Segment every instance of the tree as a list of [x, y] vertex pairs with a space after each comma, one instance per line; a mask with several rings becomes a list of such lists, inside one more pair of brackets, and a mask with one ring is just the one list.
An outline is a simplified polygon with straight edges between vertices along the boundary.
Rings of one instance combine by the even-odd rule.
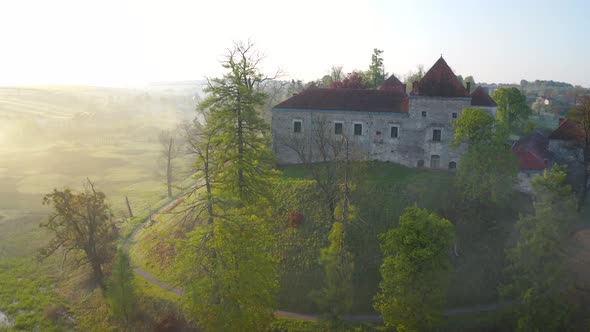
[[328, 238], [329, 242], [329, 246], [321, 250], [319, 261], [321, 266], [323, 266], [325, 275], [325, 285], [315, 297], [322, 310], [327, 313], [331, 320], [339, 320], [343, 314], [347, 313], [351, 309], [353, 301], [353, 287], [352, 278], [354, 270], [354, 262], [352, 254], [346, 249], [345, 240], [345, 228], [343, 222], [334, 222]]
[[572, 281], [572, 274], [567, 272], [567, 263], [572, 255], [569, 236], [575, 217], [575, 200], [570, 187], [566, 182], [565, 169], [556, 165], [551, 172], [546, 171], [543, 177], [536, 178], [532, 183], [534, 191], [534, 214], [520, 217], [516, 227], [519, 233], [518, 244], [507, 252], [509, 264], [508, 270], [512, 281], [501, 289], [504, 296], [518, 296], [518, 331], [546, 330], [551, 331], [572, 330], [573, 321], [569, 317], [572, 310], [566, 292], [571, 291]]
[[372, 55], [371, 60], [371, 64], [367, 73], [367, 83], [368, 87], [374, 89], [378, 88], [384, 81], [387, 74], [385, 73], [382, 54], [384, 50], [380, 50], [375, 48]]
[[584, 96], [579, 98], [579, 102], [574, 109], [568, 113], [568, 118], [569, 118], [577, 123], [580, 129], [580, 133], [578, 139], [582, 146], [583, 156], [583, 163], [584, 169], [582, 181], [582, 187], [578, 204], [578, 211], [580, 211], [585, 202], [588, 190], [590, 187], [589, 181], [590, 177], [590, 96]]
[[343, 80], [334, 81], [330, 84], [330, 88], [336, 88], [357, 89], [367, 89], [367, 84], [364, 80], [361, 74], [357, 72], [350, 72]]
[[198, 107], [209, 112], [208, 124], [220, 129], [218, 134], [213, 142], [220, 144], [224, 148], [214, 152], [212, 156], [223, 167], [220, 172], [223, 191], [242, 202], [251, 202], [267, 192], [273, 159], [270, 149], [269, 127], [259, 115], [259, 108], [264, 105], [265, 95], [256, 86], [272, 78], [264, 77], [257, 68], [262, 57], [253, 48], [253, 42], [245, 43], [235, 43], [233, 50], [228, 50], [228, 54], [222, 64], [227, 71], [222, 78], [209, 79], [205, 91], [210, 94]]
[[188, 235], [187, 242], [181, 255], [180, 265], [189, 272], [187, 276], [189, 302], [199, 325], [207, 331], [264, 331], [273, 318], [276, 292], [278, 287], [277, 274], [278, 261], [273, 255], [269, 244], [273, 241], [267, 224], [249, 210], [230, 211], [228, 216], [215, 218], [215, 222], [197, 228]]
[[453, 241], [454, 235], [453, 225], [447, 220], [425, 210], [410, 206], [400, 218], [400, 226], [381, 235], [384, 258], [380, 271], [382, 276], [379, 293], [375, 297], [375, 309], [379, 311], [386, 325], [395, 327], [397, 331], [422, 331], [432, 329], [440, 321], [446, 301], [450, 263], [449, 250]]
[[214, 156], [220, 147], [220, 142], [215, 138], [218, 136], [220, 129], [217, 123], [212, 122], [208, 125], [208, 113], [203, 111], [202, 115], [205, 125], [196, 120], [191, 123], [184, 123], [181, 127], [183, 131], [189, 153], [194, 154], [196, 158], [192, 168], [196, 182], [192, 188], [188, 195], [190, 203], [184, 211], [180, 212], [184, 214], [184, 219], [192, 221], [193, 225], [200, 219], [202, 214], [206, 214], [208, 224], [213, 224], [215, 215], [214, 209], [221, 203], [216, 191], [220, 183], [220, 173], [223, 167]]
[[341, 156], [344, 144], [344, 140], [342, 136], [338, 137], [331, 134], [331, 127], [329, 122], [325, 116], [315, 116], [312, 120], [313, 126], [310, 140], [309, 141], [304, 137], [286, 134], [277, 136], [277, 140], [296, 153], [302, 164], [304, 164], [309, 171], [313, 179], [323, 194], [326, 206], [330, 214], [331, 221], [335, 221], [335, 211], [338, 200], [339, 193], [338, 186], [338, 177], [340, 164], [336, 162]]
[[517, 162], [510, 148], [506, 143], [507, 134], [504, 128], [498, 126], [491, 115], [487, 114], [481, 109], [465, 109], [459, 119], [453, 123], [455, 134], [452, 141], [452, 148], [457, 148], [462, 144], [467, 144], [467, 152], [461, 156], [456, 176], [456, 184], [464, 199], [482, 206], [487, 206], [495, 204], [501, 204], [508, 201], [518, 172]]
[[236, 43], [222, 64], [228, 71], [222, 78], [210, 79], [207, 90], [210, 94], [197, 108], [203, 112], [203, 122], [184, 126], [190, 151], [196, 155], [196, 161], [193, 168], [197, 182], [191, 193], [192, 197], [188, 204], [188, 217], [197, 221], [204, 215], [208, 222], [196, 226], [183, 244], [179, 260], [189, 288], [189, 302], [199, 324], [208, 331], [241, 331], [264, 330], [273, 317], [275, 291], [277, 287], [277, 265], [269, 229], [270, 216], [267, 191], [274, 173], [271, 168], [272, 156], [269, 148], [268, 127], [260, 117], [259, 112], [265, 97], [259, 86], [269, 78], [262, 77], [257, 68], [261, 57], [253, 50], [253, 44]]
[[178, 155], [179, 150], [177, 144], [177, 140], [174, 134], [170, 130], [166, 130], [161, 132], [159, 136], [159, 140], [161, 147], [160, 154], [161, 152], [161, 157], [165, 164], [166, 173], [165, 176], [167, 187], [167, 193], [169, 198], [173, 197], [172, 196], [173, 171], [174, 167], [173, 162]]
[[108, 288], [107, 292], [108, 300], [112, 314], [119, 319], [121, 319], [127, 324], [132, 321], [136, 312], [137, 298], [136, 298], [134, 282], [134, 272], [130, 265], [130, 260], [128, 255], [122, 250], [118, 250], [117, 254], [114, 261], [111, 278], [108, 284]]
[[74, 192], [70, 189], [59, 190], [55, 189], [44, 197], [43, 204], [53, 207], [53, 212], [46, 223], [41, 223], [41, 227], [46, 229], [53, 236], [46, 247], [41, 249], [39, 258], [43, 259], [53, 254], [60, 249], [63, 249], [64, 261], [68, 258], [69, 252], [80, 253], [76, 258], [75, 264], [78, 266], [84, 264], [90, 264], [93, 272], [94, 279], [101, 288], [105, 289], [103, 266], [111, 261], [115, 251], [115, 241], [117, 237], [116, 229], [112, 221], [112, 214], [106, 200], [105, 194], [95, 190], [94, 184], [88, 179], [84, 186], [84, 191], [79, 193]]
[[405, 75], [404, 82], [406, 85], [406, 92], [409, 93], [412, 91], [413, 83], [415, 82], [419, 82], [423, 77], [425, 73], [424, 68], [424, 67], [421, 63], [419, 66], [418, 64], [416, 71], [410, 71]]
[[515, 87], [508, 87], [506, 88], [498, 88], [492, 93], [492, 97], [497, 104], [498, 105], [497, 112], [498, 119], [501, 124], [505, 125], [508, 130], [511, 131], [517, 126], [521, 126], [531, 113], [531, 111], [526, 101], [526, 97]]

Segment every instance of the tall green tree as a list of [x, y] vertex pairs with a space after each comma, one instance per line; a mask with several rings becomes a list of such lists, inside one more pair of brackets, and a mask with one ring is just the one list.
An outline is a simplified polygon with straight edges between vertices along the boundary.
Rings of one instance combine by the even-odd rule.
[[492, 93], [492, 97], [498, 106], [497, 111], [498, 120], [502, 124], [510, 131], [520, 128], [525, 122], [528, 117], [531, 113], [531, 110], [526, 101], [526, 97], [520, 91], [520, 90], [514, 87], [509, 87], [507, 88], [498, 88]]
[[120, 249], [115, 257], [112, 269], [112, 274], [108, 283], [107, 296], [111, 311], [114, 316], [128, 324], [135, 318], [137, 301], [134, 283], [134, 273], [132, 267], [131, 269], [129, 255]]
[[216, 218], [214, 223], [201, 226], [190, 233], [179, 263], [185, 271], [189, 271], [188, 277], [188, 302], [200, 326], [207, 331], [261, 331], [266, 329], [273, 318], [273, 313], [276, 306], [275, 299], [278, 283], [277, 275], [278, 261], [272, 254], [271, 244], [273, 240], [267, 224], [250, 211], [243, 210], [230, 212], [232, 217]]
[[454, 236], [453, 225], [447, 220], [425, 210], [410, 206], [400, 218], [400, 224], [398, 228], [389, 231], [381, 236], [384, 258], [381, 270], [382, 279], [379, 292], [376, 296], [374, 306], [380, 313], [386, 325], [395, 327], [397, 331], [422, 331], [429, 330], [436, 326], [440, 321], [446, 301], [449, 274], [451, 266], [449, 252]]
[[518, 165], [510, 147], [506, 142], [507, 138], [507, 132], [502, 126], [498, 126], [493, 117], [477, 107], [463, 110], [461, 117], [453, 123], [455, 134], [452, 141], [452, 148], [459, 148], [462, 144], [466, 144], [467, 152], [461, 156], [456, 176], [456, 184], [464, 199], [468, 201], [482, 205], [497, 204], [505, 203], [509, 199], [518, 171]]
[[75, 192], [70, 189], [59, 190], [55, 189], [44, 197], [43, 204], [51, 206], [53, 210], [47, 222], [39, 224], [51, 234], [51, 239], [47, 245], [40, 250], [38, 258], [43, 259], [62, 249], [65, 261], [71, 254], [75, 255], [73, 261], [76, 265], [87, 264], [91, 266], [94, 279], [101, 288], [105, 289], [103, 266], [110, 263], [115, 253], [115, 243], [117, 236], [116, 229], [112, 220], [112, 213], [106, 201], [106, 197], [104, 193], [96, 190], [94, 184], [88, 179], [82, 192]]
[[533, 180], [534, 196], [534, 214], [520, 217], [516, 225], [519, 235], [517, 246], [507, 251], [509, 266], [508, 271], [511, 277], [511, 282], [502, 288], [502, 294], [508, 297], [517, 296], [519, 300], [518, 309], [518, 331], [559, 331], [572, 330], [574, 323], [571, 319], [572, 308], [566, 294], [572, 287], [572, 274], [567, 272], [568, 261], [572, 253], [570, 234], [575, 217], [575, 199], [570, 187], [566, 182], [566, 174], [563, 168], [555, 166], [552, 171], [546, 171], [544, 176]]
[[367, 83], [368, 87], [374, 89], [378, 88], [384, 81], [387, 74], [385, 72], [382, 54], [383, 54], [383, 50], [378, 50], [380, 49], [375, 48], [372, 55], [371, 60], [371, 64], [366, 74], [367, 78]]
[[353, 303], [353, 285], [352, 280], [354, 269], [354, 262], [352, 254], [346, 249], [346, 234], [344, 224], [338, 221], [333, 223], [328, 239], [329, 241], [329, 246], [321, 250], [320, 257], [320, 265], [323, 266], [325, 275], [325, 282], [324, 286], [319, 293], [315, 294], [316, 300], [324, 313], [328, 315], [331, 320], [336, 321], [341, 319], [342, 315], [350, 311]]
[[199, 104], [199, 108], [209, 112], [208, 125], [214, 126], [220, 130], [213, 142], [223, 147], [211, 155], [224, 167], [220, 172], [222, 191], [244, 203], [252, 202], [267, 193], [273, 160], [273, 156], [270, 147], [269, 127], [260, 116], [260, 109], [264, 106], [265, 94], [257, 86], [270, 78], [262, 75], [258, 67], [262, 57], [254, 50], [253, 42], [245, 43], [234, 43], [234, 48], [229, 51], [221, 65], [228, 71], [220, 78], [209, 79], [207, 89], [208, 97]]
[[584, 170], [583, 175], [580, 196], [578, 203], [578, 211], [580, 211], [585, 202], [588, 191], [590, 187], [589, 181], [590, 179], [590, 96], [584, 96], [579, 98], [579, 104], [567, 114], [568, 118], [576, 122], [579, 127], [579, 133], [577, 138], [578, 142], [581, 146], [583, 153], [583, 166]]
[[209, 95], [198, 107], [202, 112], [202, 122], [187, 126], [187, 141], [191, 150], [196, 156], [194, 167], [196, 183], [188, 206], [189, 218], [195, 219], [196, 227], [181, 245], [179, 268], [189, 289], [188, 301], [199, 325], [208, 331], [248, 331], [265, 330], [273, 317], [275, 292], [277, 287], [277, 263], [269, 230], [270, 214], [267, 193], [274, 173], [271, 168], [272, 158], [267, 124], [258, 116], [265, 97], [259, 85], [268, 79], [261, 75], [257, 68], [260, 58], [254, 50], [252, 44], [236, 43], [222, 64], [228, 71], [222, 78], [209, 80], [208, 91]]

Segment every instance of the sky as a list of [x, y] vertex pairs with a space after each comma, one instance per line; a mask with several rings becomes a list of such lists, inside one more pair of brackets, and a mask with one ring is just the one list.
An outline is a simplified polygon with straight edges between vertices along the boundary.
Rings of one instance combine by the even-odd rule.
[[473, 75], [477, 82], [517, 83], [522, 79], [557, 80], [590, 87], [590, 45], [587, 41], [590, 30], [590, 1], [451, 1], [360, 1], [299, 0], [295, 1], [231, 1], [227, 0], [197, 1], [168, 0], [164, 1], [104, 0], [99, 1], [39, 0], [0, 0], [0, 85], [78, 84], [83, 85], [128, 86], [153, 82], [191, 80], [220, 76], [223, 72], [220, 62], [233, 42], [251, 40], [265, 57], [261, 70], [270, 75], [280, 69], [284, 79], [314, 80], [326, 74], [332, 66], [341, 65], [345, 72], [368, 69], [373, 48], [382, 49], [386, 71], [402, 77], [422, 63], [427, 70], [442, 54], [457, 75]]

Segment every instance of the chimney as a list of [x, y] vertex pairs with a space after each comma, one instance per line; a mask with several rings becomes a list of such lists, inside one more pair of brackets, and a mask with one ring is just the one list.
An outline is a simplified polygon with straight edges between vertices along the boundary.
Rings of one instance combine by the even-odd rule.
[[559, 126], [566, 120], [562, 117], [559, 118], [558, 126]]
[[401, 92], [406, 93], [407, 89], [407, 85], [405, 83], [401, 86], [403, 86], [403, 91]]
[[418, 81], [414, 81], [412, 84], [412, 89], [411, 94], [416, 95], [418, 94]]
[[472, 93], [471, 92], [471, 82], [466, 82], [466, 89], [468, 94]]

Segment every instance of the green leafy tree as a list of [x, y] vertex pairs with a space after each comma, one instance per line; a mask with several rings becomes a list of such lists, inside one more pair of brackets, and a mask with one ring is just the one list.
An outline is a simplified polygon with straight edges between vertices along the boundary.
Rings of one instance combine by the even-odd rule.
[[516, 226], [519, 233], [517, 246], [507, 251], [511, 283], [502, 288], [503, 295], [509, 297], [516, 295], [519, 299], [518, 310], [518, 331], [558, 331], [571, 330], [574, 323], [570, 318], [572, 311], [567, 295], [572, 285], [571, 274], [567, 272], [567, 262], [571, 256], [569, 236], [575, 216], [575, 199], [570, 187], [566, 182], [565, 169], [556, 165], [551, 172], [546, 171], [543, 177], [539, 177], [532, 182], [535, 198], [533, 215], [521, 216]]
[[354, 270], [354, 262], [352, 254], [346, 249], [345, 238], [345, 228], [343, 222], [334, 222], [328, 238], [329, 242], [329, 246], [321, 250], [320, 259], [320, 265], [323, 266], [325, 275], [325, 284], [321, 291], [315, 295], [316, 300], [324, 312], [328, 315], [331, 320], [340, 320], [342, 315], [350, 311], [353, 301], [353, 290], [352, 277]]
[[232, 217], [216, 218], [214, 223], [196, 228], [188, 237], [180, 264], [190, 272], [188, 286], [189, 303], [200, 326], [207, 331], [264, 331], [273, 318], [276, 292], [278, 287], [277, 275], [278, 261], [272, 254], [271, 244], [273, 240], [266, 224], [250, 211], [241, 210], [232, 212]]
[[245, 203], [256, 201], [258, 197], [266, 195], [269, 184], [269, 179], [272, 172], [271, 168], [273, 157], [270, 147], [269, 127], [260, 116], [259, 109], [263, 107], [266, 95], [257, 87], [269, 78], [262, 75], [258, 68], [261, 57], [253, 48], [254, 44], [250, 43], [235, 43], [233, 49], [228, 51], [228, 54], [222, 64], [227, 71], [222, 78], [216, 78], [208, 80], [208, 85], [205, 90], [209, 95], [204, 101], [199, 104], [199, 108], [209, 112], [207, 125], [220, 129], [213, 142], [224, 148], [213, 152], [212, 156], [223, 167], [220, 171], [221, 186], [223, 192]]
[[43, 204], [51, 206], [53, 210], [47, 222], [41, 223], [41, 227], [46, 229], [51, 235], [51, 239], [47, 245], [40, 250], [39, 258], [43, 259], [62, 249], [65, 261], [72, 252], [75, 256], [73, 261], [75, 265], [89, 264], [92, 269], [94, 279], [101, 288], [105, 289], [103, 266], [111, 261], [115, 251], [115, 241], [117, 237], [116, 229], [112, 221], [112, 213], [106, 201], [106, 197], [104, 193], [96, 190], [92, 182], [88, 179], [84, 186], [84, 191], [79, 193], [75, 192], [70, 189], [59, 190], [55, 189], [44, 197]]
[[383, 50], [378, 50], [380, 49], [375, 48], [372, 55], [371, 60], [371, 64], [366, 74], [367, 78], [367, 83], [368, 87], [374, 89], [378, 88], [384, 81], [387, 74], [385, 73], [382, 54], [383, 54]]
[[397, 331], [423, 331], [431, 329], [437, 325], [440, 321], [446, 301], [449, 274], [451, 266], [449, 253], [454, 237], [453, 225], [447, 220], [425, 210], [410, 206], [400, 218], [400, 226], [381, 235], [384, 258], [381, 270], [382, 279], [379, 292], [376, 296], [374, 306], [380, 313], [386, 325], [395, 327]]
[[509, 87], [505, 88], [498, 88], [492, 93], [492, 97], [498, 106], [497, 111], [498, 120], [502, 124], [510, 131], [520, 127], [526, 120], [531, 113], [531, 110], [526, 102], [526, 98], [520, 91], [520, 90], [514, 87]]
[[[269, 148], [268, 127], [260, 117], [259, 112], [265, 97], [260, 88], [260, 84], [268, 79], [260, 74], [257, 68], [260, 58], [253, 49], [253, 44], [236, 43], [222, 64], [228, 71], [222, 78], [210, 80], [207, 90], [210, 94], [198, 107], [203, 113], [204, 124], [196, 123], [185, 128], [189, 148], [197, 157], [193, 168], [196, 173], [196, 183], [188, 207], [188, 218], [193, 219], [197, 225], [180, 247], [179, 263], [180, 277], [188, 285], [189, 303], [199, 325], [208, 331], [250, 331], [265, 330], [273, 317], [274, 302], [277, 285], [277, 259], [272, 255], [275, 251], [269, 229], [270, 214], [267, 194], [274, 174], [271, 168], [272, 156]], [[206, 218], [207, 223], [197, 223]]]
[[131, 267], [129, 257], [123, 250], [119, 250], [115, 258], [110, 279], [108, 285], [107, 294], [108, 300], [112, 314], [119, 319], [122, 319], [127, 325], [134, 320], [136, 312], [137, 300], [135, 292], [134, 279], [134, 273]]
[[498, 204], [505, 203], [510, 197], [512, 187], [516, 182], [516, 176], [518, 172], [518, 165], [509, 145], [506, 144], [507, 134], [503, 127], [497, 125], [492, 116], [477, 108], [468, 108], [463, 111], [461, 117], [454, 122], [455, 135], [452, 141], [452, 147], [457, 148], [462, 144], [467, 144], [467, 152], [461, 156], [456, 176], [456, 184], [464, 199], [481, 205]]
[[583, 152], [583, 165], [584, 169], [581, 188], [580, 197], [578, 203], [578, 212], [582, 207], [586, 199], [587, 193], [590, 186], [589, 182], [590, 176], [590, 96], [582, 96], [575, 108], [568, 113], [568, 118], [576, 122], [580, 128], [579, 133], [577, 138]]

